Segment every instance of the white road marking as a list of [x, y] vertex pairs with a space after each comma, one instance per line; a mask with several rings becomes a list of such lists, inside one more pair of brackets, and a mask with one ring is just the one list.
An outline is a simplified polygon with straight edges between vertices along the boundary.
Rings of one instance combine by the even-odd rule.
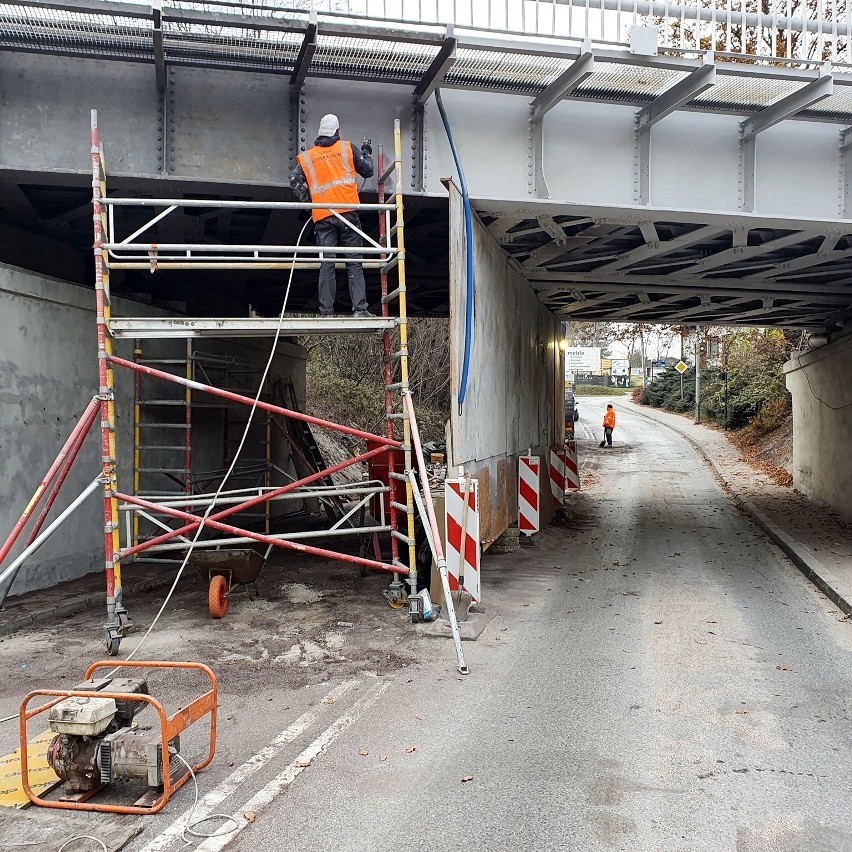
[[232, 815], [240, 826], [232, 833], [206, 840], [196, 848], [196, 852], [218, 852], [237, 839], [241, 831], [250, 824], [243, 813], [257, 814], [266, 807], [284, 790], [332, 743], [359, 718], [362, 713], [378, 700], [385, 690], [390, 686], [390, 682], [385, 682], [371, 694], [359, 700], [349, 713], [339, 718], [303, 751], [291, 764], [236, 811]]
[[[239, 789], [244, 782], [267, 764], [281, 752], [286, 745], [294, 740], [317, 721], [322, 711], [350, 690], [361, 683], [358, 679], [344, 681], [328, 693], [316, 707], [306, 712], [280, 733], [268, 744], [236, 769], [223, 781], [200, 799], [194, 815], [193, 821], [201, 819], [214, 811], [218, 805]], [[161, 833], [140, 850], [140, 852], [161, 852], [172, 844], [175, 840], [180, 838], [192, 811], [191, 807], [186, 811]]]

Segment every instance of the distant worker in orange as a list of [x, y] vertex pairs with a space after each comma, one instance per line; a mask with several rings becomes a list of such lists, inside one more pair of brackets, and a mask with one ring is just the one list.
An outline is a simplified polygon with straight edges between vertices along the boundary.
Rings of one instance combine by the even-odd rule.
[[599, 445], [602, 449], [605, 446], [612, 448], [612, 436], [616, 423], [615, 411], [612, 404], [608, 404], [603, 420], [604, 438]]
[[[338, 117], [331, 113], [322, 117], [314, 146], [298, 155], [298, 164], [291, 176], [291, 186], [298, 200], [332, 204], [359, 205], [359, 197], [357, 185], [358, 176], [366, 178], [373, 176], [372, 146], [366, 138], [360, 148], [340, 138]], [[324, 247], [357, 247], [362, 245], [360, 220], [356, 211], [343, 208], [329, 209], [316, 208], [311, 211], [317, 245]], [[359, 256], [349, 254], [345, 259], [353, 315], [358, 318], [372, 317], [366, 300], [364, 275]], [[337, 286], [334, 259], [323, 261], [320, 266], [318, 288], [320, 316], [333, 317]]]

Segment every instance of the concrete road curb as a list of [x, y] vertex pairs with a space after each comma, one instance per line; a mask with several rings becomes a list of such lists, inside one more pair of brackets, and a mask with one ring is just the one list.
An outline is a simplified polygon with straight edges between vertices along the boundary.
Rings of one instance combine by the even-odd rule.
[[631, 406], [629, 411], [674, 431], [690, 443], [706, 461], [732, 498], [733, 502], [751, 517], [755, 522], [767, 535], [790, 559], [802, 573], [842, 611], [847, 615], [852, 615], [852, 589], [832, 573], [805, 547], [772, 521], [752, 503], [741, 496], [725, 477], [713, 458], [706, 451], [703, 446], [684, 431], [673, 425]]
[[[0, 612], [0, 636], [8, 636], [22, 629], [38, 625], [46, 625], [91, 609], [102, 609], [105, 605], [105, 591], [91, 591], [68, 599], [61, 603], [42, 610], [26, 610], [25, 604], [21, 604], [21, 611], [17, 612], [13, 609], [6, 612]], [[145, 578], [123, 586], [128, 599], [137, 594], [169, 586], [175, 578], [171, 575]], [[195, 576], [186, 574], [180, 582], [184, 582], [187, 576]]]

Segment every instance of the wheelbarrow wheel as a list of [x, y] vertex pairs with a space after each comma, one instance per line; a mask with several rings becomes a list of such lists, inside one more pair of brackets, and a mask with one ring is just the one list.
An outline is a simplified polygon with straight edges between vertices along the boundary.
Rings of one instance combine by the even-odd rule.
[[208, 593], [208, 606], [211, 617], [215, 619], [219, 619], [225, 616], [229, 607], [229, 603], [227, 581], [225, 577], [221, 575], [215, 575], [211, 578]]

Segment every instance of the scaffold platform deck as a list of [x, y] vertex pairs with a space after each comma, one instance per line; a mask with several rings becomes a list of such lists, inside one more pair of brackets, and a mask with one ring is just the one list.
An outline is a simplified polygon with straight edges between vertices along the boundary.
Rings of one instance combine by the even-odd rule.
[[390, 331], [395, 327], [397, 320], [393, 317], [360, 318], [342, 316], [338, 317], [286, 317], [279, 323], [278, 317], [246, 318], [113, 318], [108, 325], [112, 338], [156, 339], [171, 338], [273, 338], [280, 327], [280, 336], [356, 334], [369, 334]]

